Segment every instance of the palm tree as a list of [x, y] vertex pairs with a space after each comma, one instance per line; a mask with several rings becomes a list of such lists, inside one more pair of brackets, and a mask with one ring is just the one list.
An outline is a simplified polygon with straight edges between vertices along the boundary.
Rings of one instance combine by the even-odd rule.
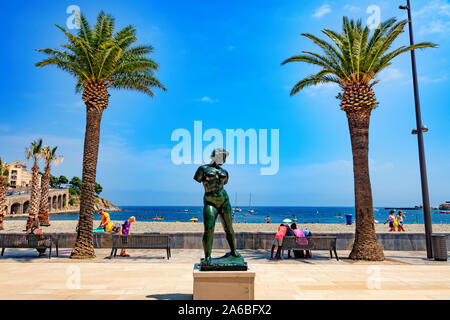
[[71, 258], [86, 258], [95, 257], [93, 245], [93, 231], [94, 195], [100, 133], [100, 125], [103, 112], [108, 106], [109, 98], [108, 88], [135, 90], [153, 97], [154, 93], [152, 88], [156, 87], [166, 91], [165, 87], [155, 77], [154, 71], [158, 70], [158, 64], [146, 56], [153, 52], [153, 47], [144, 45], [132, 45], [138, 40], [136, 36], [136, 29], [129, 25], [114, 34], [115, 22], [113, 17], [100, 11], [95, 26], [91, 29], [84, 15], [80, 16], [80, 31], [74, 36], [60, 26], [56, 26], [67, 36], [68, 43], [61, 45], [62, 49], [39, 49], [38, 51], [48, 55], [49, 57], [37, 63], [37, 67], [53, 65], [78, 79], [75, 88], [78, 93], [82, 93], [82, 98], [86, 106], [86, 127], [84, 147], [81, 198], [78, 233], [76, 243], [71, 254]]
[[312, 52], [303, 51], [302, 54], [288, 58], [282, 64], [293, 62], [304, 62], [322, 67], [320, 71], [301, 80], [294, 86], [291, 92], [291, 97], [306, 87], [326, 83], [336, 83], [344, 91], [336, 97], [341, 100], [340, 106], [347, 116], [352, 145], [356, 220], [355, 241], [350, 255], [350, 259], [380, 261], [385, 259], [382, 247], [377, 241], [374, 224], [372, 196], [368, 162], [368, 140], [370, 116], [372, 111], [377, 105], [373, 87], [378, 81], [374, 79], [380, 72], [390, 65], [393, 59], [403, 53], [416, 49], [437, 46], [429, 42], [418, 43], [413, 46], [402, 46], [389, 52], [393, 42], [403, 31], [407, 21], [397, 22], [395, 18], [389, 19], [382, 23], [372, 32], [366, 27], [362, 27], [360, 19], [356, 23], [344, 16], [342, 34], [325, 28], [322, 32], [333, 42], [328, 42], [310, 34], [301, 34], [311, 40], [322, 49], [323, 55]]
[[8, 165], [0, 159], [0, 230], [4, 229], [3, 225], [4, 215], [6, 214], [5, 210], [6, 206], [7, 186], [7, 182], [10, 168], [14, 165], [18, 163], [18, 161], [12, 163]]
[[43, 147], [43, 156], [44, 162], [46, 166], [45, 171], [41, 178], [41, 194], [39, 210], [38, 218], [41, 226], [49, 226], [49, 213], [48, 196], [50, 184], [50, 175], [51, 165], [57, 166], [61, 162], [63, 161], [63, 156], [56, 156], [56, 151], [58, 147], [51, 148], [48, 146]]
[[31, 157], [34, 161], [32, 169], [31, 197], [30, 201], [29, 212], [29, 216], [26, 225], [26, 229], [30, 228], [32, 223], [36, 218], [39, 209], [40, 193], [40, 187], [39, 170], [38, 163], [39, 159], [43, 156], [43, 143], [42, 139], [38, 139], [38, 140], [31, 142], [29, 147], [26, 148], [26, 156], [25, 165]]

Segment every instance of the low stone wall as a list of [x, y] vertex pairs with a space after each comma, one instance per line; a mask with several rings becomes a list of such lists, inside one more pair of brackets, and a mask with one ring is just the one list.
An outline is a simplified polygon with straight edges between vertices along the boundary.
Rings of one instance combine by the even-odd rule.
[[[417, 233], [377, 233], [378, 240], [382, 245], [385, 250], [402, 251], [421, 251], [426, 250], [425, 235]], [[236, 232], [237, 249], [269, 249], [271, 248], [275, 233], [271, 232]], [[157, 232], [139, 233], [142, 234], [168, 234], [171, 239], [171, 247], [174, 249], [201, 249], [203, 232], [181, 232]], [[349, 232], [347, 233], [316, 233], [313, 235], [332, 236], [337, 236], [337, 249], [342, 250], [351, 249], [354, 241], [354, 233]], [[76, 238], [76, 233], [47, 233], [57, 240], [60, 248], [73, 248]], [[94, 248], [111, 248], [112, 242], [112, 234], [104, 233], [94, 233]], [[226, 249], [228, 246], [224, 232], [216, 232], [214, 237], [213, 248], [218, 249]], [[450, 238], [446, 232], [447, 238], [447, 248], [450, 249]], [[4, 233], [13, 233], [9, 232], [1, 232]]]

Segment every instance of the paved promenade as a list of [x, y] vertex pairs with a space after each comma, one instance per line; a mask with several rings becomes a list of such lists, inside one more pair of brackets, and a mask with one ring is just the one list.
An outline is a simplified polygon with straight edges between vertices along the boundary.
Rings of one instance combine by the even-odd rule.
[[[198, 262], [202, 255], [202, 250], [172, 250], [172, 258], [168, 261], [163, 250], [130, 250], [131, 258], [108, 259], [109, 250], [96, 250], [97, 258], [90, 261], [69, 260], [70, 250], [61, 250], [59, 258], [37, 258], [35, 250], [19, 250], [7, 249], [4, 257], [0, 258], [0, 299], [192, 299], [193, 280], [192, 275], [193, 264]], [[357, 262], [347, 259], [348, 251], [338, 251], [341, 261], [331, 260], [325, 252], [314, 253], [313, 259], [287, 259], [279, 261], [268, 261], [269, 252], [264, 250], [241, 250], [251, 269], [256, 270], [255, 299], [417, 299], [450, 299], [450, 262], [427, 261], [425, 252], [385, 252], [387, 259], [380, 263]], [[215, 250], [214, 257], [224, 254], [226, 250]]]

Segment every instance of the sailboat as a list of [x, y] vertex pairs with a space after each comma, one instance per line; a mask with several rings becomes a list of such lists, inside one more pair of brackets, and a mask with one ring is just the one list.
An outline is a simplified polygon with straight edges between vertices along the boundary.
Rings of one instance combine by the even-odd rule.
[[241, 212], [242, 210], [241, 208], [237, 207], [237, 193], [235, 193], [235, 206], [234, 211], [237, 212]]
[[249, 203], [249, 207], [248, 212], [249, 212], [248, 214], [244, 214], [244, 216], [251, 216], [253, 212], [254, 214], [255, 210], [251, 208], [251, 192], [250, 194]]

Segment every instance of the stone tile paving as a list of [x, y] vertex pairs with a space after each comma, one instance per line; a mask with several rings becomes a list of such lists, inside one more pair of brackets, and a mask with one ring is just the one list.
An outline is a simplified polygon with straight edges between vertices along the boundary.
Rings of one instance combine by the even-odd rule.
[[[7, 249], [4, 257], [0, 257], [0, 299], [192, 299], [193, 280], [192, 275], [193, 264], [198, 262], [202, 255], [202, 250], [172, 250], [172, 259], [166, 260], [164, 250], [129, 250], [130, 258], [108, 259], [109, 250], [96, 250], [97, 257], [91, 261], [69, 260], [70, 250], [60, 250], [60, 258], [37, 258], [34, 250], [19, 250]], [[450, 299], [450, 273], [449, 262], [427, 261], [425, 252], [385, 252], [387, 260], [379, 263], [367, 262], [357, 262], [347, 259], [349, 251], [338, 251], [341, 260], [330, 259], [327, 252], [313, 252], [313, 259], [287, 259], [279, 261], [268, 261], [270, 252], [262, 250], [240, 250], [251, 268], [256, 272], [255, 299]], [[214, 257], [224, 254], [227, 250], [214, 250]]]

